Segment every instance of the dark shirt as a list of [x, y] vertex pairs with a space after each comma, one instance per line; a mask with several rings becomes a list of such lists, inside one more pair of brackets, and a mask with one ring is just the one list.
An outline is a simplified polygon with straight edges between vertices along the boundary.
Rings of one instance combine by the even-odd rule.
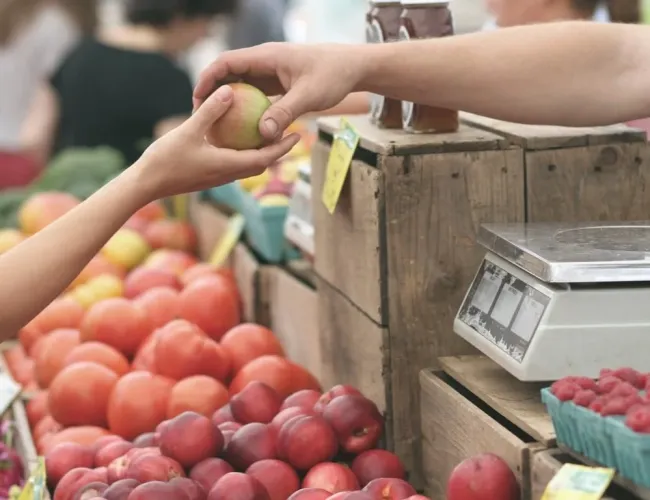
[[192, 86], [189, 76], [165, 55], [151, 52], [141, 52], [109, 46], [92, 39], [86, 39], [75, 48], [52, 78], [52, 83], [58, 95], [60, 106], [60, 117], [55, 145], [55, 152], [71, 147], [85, 147], [110, 146], [122, 152], [129, 165], [136, 161], [146, 146], [153, 138], [156, 124], [164, 119], [190, 115], [192, 110]]

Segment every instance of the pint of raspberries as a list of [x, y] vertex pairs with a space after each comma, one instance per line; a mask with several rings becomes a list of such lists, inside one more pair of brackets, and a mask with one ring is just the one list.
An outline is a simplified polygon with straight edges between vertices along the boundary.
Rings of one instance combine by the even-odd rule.
[[625, 416], [625, 424], [634, 431], [640, 433], [650, 434], [650, 374], [641, 373], [631, 368], [620, 368], [615, 370], [605, 369], [601, 370], [598, 380], [593, 380], [586, 377], [576, 377], [572, 376], [561, 379], [552, 384], [551, 391], [560, 401], [566, 402], [570, 401], [579, 406], [587, 408], [603, 416]]

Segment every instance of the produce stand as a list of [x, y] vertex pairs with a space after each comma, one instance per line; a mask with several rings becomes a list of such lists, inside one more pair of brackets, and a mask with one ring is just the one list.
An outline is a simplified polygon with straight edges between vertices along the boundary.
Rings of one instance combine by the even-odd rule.
[[[590, 128], [535, 127], [489, 120], [466, 114], [456, 134], [414, 135], [399, 131], [378, 129], [365, 117], [347, 118], [361, 138], [334, 214], [329, 213], [317, 194], [312, 197], [314, 226], [322, 357], [328, 383], [347, 382], [364, 388], [386, 411], [388, 444], [406, 463], [415, 484], [422, 485], [420, 413], [417, 387], [420, 369], [440, 369], [437, 358], [476, 352], [452, 331], [451, 324], [483, 255], [475, 240], [480, 223], [591, 220], [632, 220], [645, 218], [649, 208], [642, 192], [648, 172], [648, 151], [643, 132], [622, 126]], [[312, 188], [315, 193], [323, 193], [326, 167], [340, 117], [319, 119], [319, 141], [312, 150]]]

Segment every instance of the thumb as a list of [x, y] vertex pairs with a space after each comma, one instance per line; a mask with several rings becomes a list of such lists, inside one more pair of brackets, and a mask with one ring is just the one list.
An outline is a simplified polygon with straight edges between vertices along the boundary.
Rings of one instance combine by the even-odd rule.
[[288, 127], [297, 119], [304, 114], [310, 111], [310, 94], [306, 84], [294, 86], [286, 95], [285, 95], [271, 105], [271, 106], [261, 118], [259, 128], [261, 133], [266, 139], [271, 140], [279, 138]]
[[231, 87], [226, 85], [220, 87], [208, 97], [205, 101], [195, 112], [190, 119], [192, 126], [200, 133], [205, 133], [229, 108], [233, 100], [233, 91]]

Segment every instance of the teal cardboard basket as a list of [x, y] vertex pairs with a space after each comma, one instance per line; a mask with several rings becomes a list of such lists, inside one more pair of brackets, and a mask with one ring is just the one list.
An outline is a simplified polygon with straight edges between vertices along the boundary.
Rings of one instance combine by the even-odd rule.
[[559, 443], [604, 466], [616, 469], [620, 475], [643, 487], [650, 488], [650, 434], [637, 433], [625, 425], [624, 417], [618, 416], [604, 417], [597, 413], [569, 402], [562, 402], [553, 395], [549, 387], [541, 390], [542, 399], [552, 420]]
[[209, 190], [204, 195], [216, 202], [224, 205], [243, 215], [246, 222], [244, 230], [246, 239], [251, 248], [265, 261], [273, 264], [296, 259], [300, 257], [300, 253], [288, 243], [284, 235], [284, 226], [289, 210], [289, 206], [261, 206], [254, 196], [243, 189], [237, 181]]

